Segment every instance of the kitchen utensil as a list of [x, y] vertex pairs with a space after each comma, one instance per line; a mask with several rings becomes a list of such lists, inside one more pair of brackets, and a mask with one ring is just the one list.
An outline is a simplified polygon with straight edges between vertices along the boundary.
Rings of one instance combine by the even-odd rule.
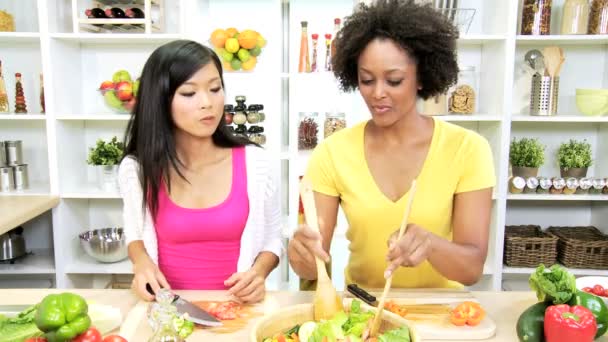
[[117, 262], [127, 258], [127, 248], [124, 234], [122, 228], [103, 228], [86, 232], [79, 235], [80, 244], [86, 253], [93, 258], [101, 262], [108, 263]]
[[23, 164], [22, 149], [22, 141], [18, 140], [13, 141], [5, 141], [6, 150], [6, 154], [7, 164], [11, 166], [14, 166], [19, 164]]
[[366, 303], [372, 306], [376, 306], [378, 304], [375, 296], [372, 295], [363, 289], [359, 288], [356, 284], [351, 284], [347, 285], [347, 287], [348, 292], [349, 292]]
[[[315, 257], [317, 272], [317, 285], [313, 302], [314, 314], [315, 322], [324, 319], [330, 319], [337, 313], [343, 310], [341, 297], [340, 299], [328, 275], [324, 262], [320, 258]], [[300, 181], [300, 191], [306, 222], [314, 231], [319, 231], [317, 216], [312, 185], [305, 177]]]
[[25, 240], [23, 237], [23, 228], [20, 226], [1, 235], [0, 236], [0, 260], [12, 260], [18, 258], [26, 254]]
[[184, 299], [178, 295], [173, 293], [166, 289], [161, 289], [162, 293], [155, 294], [150, 284], [146, 284], [146, 288], [149, 293], [158, 296], [173, 296], [172, 303], [176, 308], [179, 314], [187, 314], [186, 319], [200, 325], [214, 327], [222, 326], [223, 323], [210, 314], [204, 310]]
[[[530, 67], [536, 71], [544, 69], [543, 56], [542, 52], [536, 49], [532, 49], [527, 52], [524, 57], [525, 61], [530, 65]], [[540, 63], [543, 63], [542, 68], [540, 68]]]
[[563, 53], [559, 47], [555, 46], [548, 46], [543, 49], [543, 53], [545, 66], [545, 75], [547, 76], [554, 77], [558, 76], [561, 66], [563, 55]]
[[[385, 301], [392, 283], [392, 279], [393, 275], [391, 274], [385, 283], [385, 286], [378, 305], [378, 309], [374, 318], [370, 332], [370, 336], [375, 337], [378, 333], [383, 312]], [[410, 212], [416, 190], [416, 182], [415, 178], [412, 182], [409, 192], [410, 192], [408, 201], [398, 235], [398, 241], [403, 236], [406, 230]]]
[[559, 77], [544, 76], [538, 73], [532, 76], [532, 84], [530, 98], [530, 114], [537, 116], [549, 116], [556, 115], [558, 108]]

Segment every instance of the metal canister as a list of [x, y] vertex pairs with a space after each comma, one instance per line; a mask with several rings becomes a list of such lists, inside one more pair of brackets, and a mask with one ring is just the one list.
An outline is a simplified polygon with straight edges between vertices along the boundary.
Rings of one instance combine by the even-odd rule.
[[522, 193], [524, 189], [526, 186], [526, 180], [521, 177], [517, 176], [511, 178], [509, 184], [509, 192], [513, 194], [517, 194]]
[[603, 194], [608, 194], [608, 178], [606, 178], [604, 179], [605, 183], [605, 186], [603, 190], [602, 191]]
[[534, 177], [530, 177], [526, 179], [526, 186], [524, 190], [524, 193], [536, 193], [537, 189], [539, 185], [539, 181], [538, 178]]
[[550, 193], [553, 194], [562, 194], [563, 190], [566, 186], [566, 180], [560, 177], [556, 177], [552, 179], [552, 188], [550, 189]]
[[22, 143], [19, 139], [14, 141], [5, 141], [6, 151], [6, 155], [7, 165], [13, 166], [18, 165], [23, 163], [22, 152]]
[[594, 178], [592, 181], [592, 186], [589, 190], [589, 193], [592, 194], [601, 194], [603, 189], [605, 186], [605, 180], [602, 178]]
[[5, 141], [0, 141], [0, 166], [4, 166], [8, 165], [7, 162], [7, 156], [6, 145]]
[[590, 178], [581, 178], [579, 181], [579, 187], [576, 192], [576, 194], [587, 194], [592, 186], [592, 179]]
[[12, 191], [14, 187], [14, 183], [13, 168], [9, 166], [4, 166], [6, 167], [0, 167], [0, 192], [8, 192]]
[[27, 164], [20, 164], [13, 167], [14, 171], [14, 185], [16, 190], [23, 190], [28, 189], [29, 185], [28, 171]]
[[553, 184], [552, 185], [552, 180], [546, 177], [539, 177], [538, 180], [539, 181], [539, 185], [536, 190], [536, 193], [541, 194], [548, 194]]
[[579, 186], [579, 182], [577, 178], [571, 177], [566, 179], [566, 187], [563, 189], [563, 193], [566, 194], [574, 194]]

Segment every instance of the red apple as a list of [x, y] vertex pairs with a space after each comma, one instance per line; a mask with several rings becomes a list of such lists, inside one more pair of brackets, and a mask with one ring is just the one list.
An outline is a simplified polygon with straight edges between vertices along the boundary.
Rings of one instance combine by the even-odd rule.
[[136, 102], [136, 98], [134, 97], [132, 97], [129, 101], [125, 102], [123, 102], [123, 107], [130, 112], [132, 111], [134, 106]]
[[132, 97], [133, 99], [133, 88], [131, 83], [127, 81], [122, 81], [117, 84], [115, 88], [117, 97], [121, 100], [124, 101], [129, 101]]
[[113, 90], [115, 86], [113, 82], [111, 81], [105, 81], [103, 82], [102, 82], [99, 88], [100, 92], [101, 90], [102, 95], [106, 93], [105, 92], [109, 90]]

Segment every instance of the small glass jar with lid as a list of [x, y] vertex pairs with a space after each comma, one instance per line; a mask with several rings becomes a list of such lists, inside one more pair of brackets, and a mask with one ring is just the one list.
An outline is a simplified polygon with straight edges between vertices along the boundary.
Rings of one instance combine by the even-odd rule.
[[325, 117], [324, 128], [324, 138], [328, 138], [330, 136], [334, 133], [345, 128], [346, 124], [345, 113], [341, 112], [328, 112]]
[[318, 116], [317, 112], [299, 112], [298, 139], [298, 150], [307, 150], [314, 149], [317, 145], [318, 141], [319, 127], [317, 120]]
[[523, 0], [521, 31], [521, 35], [550, 35], [551, 18], [552, 0]]
[[561, 34], [565, 35], [586, 34], [588, 29], [589, 13], [590, 9], [588, 0], [566, 0], [563, 6], [562, 17]]
[[588, 34], [608, 34], [608, 0], [593, 0], [591, 3], [589, 18], [588, 29]]
[[448, 101], [448, 109], [450, 114], [472, 114], [476, 111], [477, 95], [477, 79], [476, 68], [472, 66], [461, 67], [458, 77], [458, 81], [456, 85], [450, 93]]

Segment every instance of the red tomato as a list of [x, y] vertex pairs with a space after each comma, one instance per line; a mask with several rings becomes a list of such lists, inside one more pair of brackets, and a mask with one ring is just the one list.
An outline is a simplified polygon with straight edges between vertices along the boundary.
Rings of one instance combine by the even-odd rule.
[[102, 342], [128, 342], [126, 339], [118, 335], [109, 335], [104, 338]]
[[32, 338], [29, 338], [24, 341], [25, 342], [47, 342], [47, 339], [46, 339], [42, 337], [36, 337]]
[[75, 337], [72, 341], [75, 342], [102, 342], [102, 337], [99, 331], [95, 328], [91, 326], [88, 330], [81, 334]]
[[585, 287], [581, 290], [588, 293], [592, 293], [593, 291], [591, 287]]
[[599, 296], [603, 295], [605, 292], [605, 291], [604, 287], [598, 284], [593, 287], [593, 293]]

